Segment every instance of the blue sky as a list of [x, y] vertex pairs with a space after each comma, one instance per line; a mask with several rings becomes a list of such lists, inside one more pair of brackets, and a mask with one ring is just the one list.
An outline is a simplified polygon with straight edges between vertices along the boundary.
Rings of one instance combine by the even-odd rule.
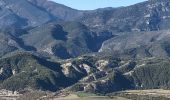
[[63, 4], [70, 7], [81, 10], [91, 10], [99, 8], [110, 7], [115, 7], [126, 6], [141, 2], [146, 1], [148, 0], [51, 0], [61, 4]]

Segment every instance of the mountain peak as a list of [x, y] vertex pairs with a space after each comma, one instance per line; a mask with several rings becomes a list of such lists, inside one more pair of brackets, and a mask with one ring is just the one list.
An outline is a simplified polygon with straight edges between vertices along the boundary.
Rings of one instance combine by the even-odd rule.
[[76, 18], [77, 17], [81, 16], [83, 12], [75, 9], [73, 9], [64, 5], [60, 4], [57, 3], [50, 0], [27, 0], [30, 2], [34, 5], [39, 7], [40, 8], [44, 9], [52, 15], [59, 18], [63, 20], [71, 20]]
[[[12, 25], [18, 27], [35, 26], [40, 25], [49, 21], [53, 19], [53, 17], [47, 12], [41, 9], [34, 5], [33, 5], [26, 0], [0, 0], [0, 7], [1, 5], [0, 15], [1, 19], [0, 20], [2, 23], [4, 20], [4, 23], [7, 22], [6, 24], [8, 24], [5, 26], [10, 26]], [[18, 25], [16, 24], [21, 23]], [[3, 24], [2, 26], [4, 26]], [[13, 17], [14, 16], [16, 17]]]
[[158, 2], [156, 3], [161, 2], [169, 2], [169, 0], [147, 0], [152, 3], [155, 3]]

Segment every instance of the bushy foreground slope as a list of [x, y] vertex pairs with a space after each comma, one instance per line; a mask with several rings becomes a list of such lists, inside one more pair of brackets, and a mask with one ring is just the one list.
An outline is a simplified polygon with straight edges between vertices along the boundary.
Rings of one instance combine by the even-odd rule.
[[52, 62], [27, 53], [19, 53], [6, 58], [0, 59], [0, 77], [1, 81], [0, 86], [3, 89], [15, 90], [32, 89], [39, 89], [44, 90], [57, 91], [69, 87], [65, 90], [74, 91], [80, 91], [106, 93], [122, 90], [131, 89], [141, 89], [162, 88], [166, 88], [164, 89], [170, 88], [169, 81], [169, 60], [167, 59], [148, 58], [144, 60], [127, 60], [119, 59], [108, 57], [104, 57], [84, 56], [73, 59], [60, 61], [56, 62]]

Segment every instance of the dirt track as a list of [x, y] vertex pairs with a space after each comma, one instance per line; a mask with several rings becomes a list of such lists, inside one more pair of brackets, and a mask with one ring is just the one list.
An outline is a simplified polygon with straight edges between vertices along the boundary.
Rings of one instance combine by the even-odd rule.
[[123, 98], [119, 97], [116, 97], [112, 99], [107, 97], [102, 97], [98, 96], [94, 97], [81, 97], [81, 98], [76, 95], [72, 94], [68, 95], [70, 96], [65, 97], [57, 98], [53, 100], [130, 100], [128, 99]]

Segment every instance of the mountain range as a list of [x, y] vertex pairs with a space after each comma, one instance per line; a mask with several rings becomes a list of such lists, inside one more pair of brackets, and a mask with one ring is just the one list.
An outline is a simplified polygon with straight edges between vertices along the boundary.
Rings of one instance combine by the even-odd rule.
[[[110, 8], [102, 8], [94, 10], [90, 10], [84, 11], [73, 9], [64, 5], [47, 0], [0, 0], [0, 70], [0, 87], [3, 88], [17, 91], [28, 88], [55, 91], [66, 89], [70, 91], [82, 91], [106, 93], [128, 89], [170, 88], [169, 78], [170, 36], [170, 0], [150, 0], [126, 7]], [[128, 85], [123, 85], [125, 81]], [[64, 80], [68, 80], [68, 82], [62, 81]]]

